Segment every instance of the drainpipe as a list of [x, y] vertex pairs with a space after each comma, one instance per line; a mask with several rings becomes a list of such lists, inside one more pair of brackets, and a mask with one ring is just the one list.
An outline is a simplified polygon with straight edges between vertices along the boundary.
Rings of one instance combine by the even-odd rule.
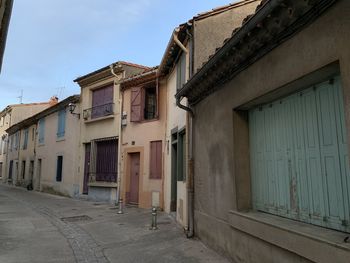
[[[118, 159], [117, 178], [117, 191], [116, 202], [120, 204], [118, 205], [122, 205], [120, 201], [119, 203], [121, 196], [121, 154], [122, 134], [122, 93], [119, 89], [119, 101], [118, 99], [119, 105], [119, 115], [120, 115], [119, 119], [118, 136], [119, 134], [118, 145]], [[116, 80], [114, 82], [114, 86], [118, 77], [114, 70], [114, 66], [112, 63], [110, 66], [111, 74], [115, 76]]]
[[[193, 155], [193, 120], [194, 114], [191, 108], [184, 106], [179, 103], [181, 102], [177, 100], [177, 105], [181, 105], [181, 107], [179, 107], [185, 110], [189, 113], [187, 118], [188, 136], [188, 171], [189, 171], [186, 184], [187, 184], [188, 204], [188, 230], [186, 236], [190, 238], [194, 237], [194, 178]], [[186, 32], [190, 40], [190, 50], [189, 57], [190, 55], [189, 68], [189, 78], [191, 78], [193, 74], [193, 62], [194, 48], [193, 37], [189, 29], [187, 29]], [[190, 26], [192, 24], [187, 24]]]
[[176, 44], [186, 53], [188, 53], [188, 51], [184, 45], [182, 44], [178, 38], [179, 27], [178, 29], [177, 27], [173, 33], [173, 38]]

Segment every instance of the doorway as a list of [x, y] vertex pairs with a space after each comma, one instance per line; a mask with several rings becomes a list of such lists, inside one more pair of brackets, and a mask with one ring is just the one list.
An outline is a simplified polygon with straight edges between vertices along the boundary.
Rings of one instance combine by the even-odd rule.
[[176, 130], [172, 132], [171, 152], [171, 196], [170, 211], [172, 212], [176, 212], [177, 208], [177, 171], [178, 163], [177, 159], [178, 151], [178, 143], [177, 128]]
[[133, 204], [138, 204], [139, 202], [139, 184], [140, 164], [140, 153], [131, 153], [129, 154], [130, 166], [130, 181], [129, 194], [128, 203]]
[[83, 189], [83, 194], [88, 194], [88, 184], [89, 178], [90, 166], [90, 162], [91, 144], [89, 143], [87, 144], [85, 144], [85, 155], [84, 168], [84, 172]]
[[35, 190], [40, 190], [38, 191], [42, 190], [40, 188], [41, 175], [42, 165], [42, 159], [38, 159], [37, 170], [37, 178], [35, 186]]

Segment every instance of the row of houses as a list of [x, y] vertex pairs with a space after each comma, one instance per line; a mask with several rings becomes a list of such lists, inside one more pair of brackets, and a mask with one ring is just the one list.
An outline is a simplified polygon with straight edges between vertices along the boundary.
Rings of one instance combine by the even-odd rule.
[[189, 236], [197, 235], [204, 242], [237, 262], [348, 262], [350, 251], [348, 240], [350, 216], [349, 138], [350, 122], [349, 104], [350, 77], [349, 28], [350, 1], [346, 0], [247, 0], [214, 9], [196, 16], [174, 30], [159, 66], [150, 67], [119, 61], [74, 80], [81, 88], [81, 94], [70, 97], [7, 128], [3, 141], [7, 152], [2, 171], [3, 181], [19, 185], [32, 184], [35, 190], [54, 192], [76, 197], [84, 195], [93, 200], [116, 201], [123, 199], [125, 203], [145, 208], [155, 206], [173, 215]]

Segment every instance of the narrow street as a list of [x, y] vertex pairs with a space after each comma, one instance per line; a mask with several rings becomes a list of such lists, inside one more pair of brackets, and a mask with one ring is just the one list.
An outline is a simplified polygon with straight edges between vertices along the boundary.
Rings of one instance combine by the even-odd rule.
[[181, 230], [168, 215], [162, 213], [158, 214], [159, 229], [155, 231], [149, 230], [151, 220], [150, 211], [136, 208], [126, 208], [124, 215], [118, 215], [114, 206], [103, 203], [96, 203], [83, 200], [78, 200], [30, 191], [21, 188], [11, 187], [0, 185], [0, 263], [46, 262], [163, 262], [227, 262], [227, 261], [203, 245], [200, 241], [187, 239]]

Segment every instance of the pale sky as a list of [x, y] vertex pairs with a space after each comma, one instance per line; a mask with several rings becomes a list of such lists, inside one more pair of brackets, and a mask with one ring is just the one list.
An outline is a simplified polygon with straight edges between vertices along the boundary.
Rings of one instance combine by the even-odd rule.
[[0, 111], [9, 104], [18, 103], [21, 90], [23, 90], [23, 103], [47, 101], [52, 95], [58, 95], [60, 100], [68, 96], [79, 93], [80, 89], [73, 81], [76, 77], [81, 76], [119, 60], [128, 61], [149, 66], [154, 66], [159, 64], [174, 28], [178, 25], [189, 20], [193, 16], [200, 12], [207, 11], [215, 7], [231, 3], [225, 0], [90, 0], [15, 0], [14, 3], [0, 80]]

